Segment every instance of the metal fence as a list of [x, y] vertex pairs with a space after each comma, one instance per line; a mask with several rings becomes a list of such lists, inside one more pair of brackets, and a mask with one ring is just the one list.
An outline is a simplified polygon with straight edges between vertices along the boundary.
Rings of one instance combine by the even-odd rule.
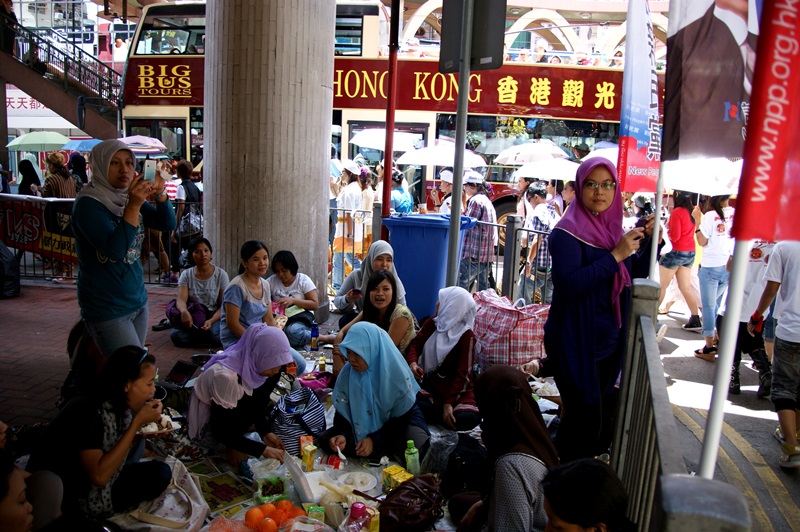
[[8, 17], [0, 16], [0, 32], [4, 43], [13, 38], [13, 55], [19, 61], [24, 63], [44, 76], [60, 83], [65, 91], [78, 93], [103, 99], [110, 108], [116, 109], [122, 86], [120, 74], [93, 56], [74, 44], [65, 36], [57, 32], [40, 30], [34, 31], [26, 28], [19, 24], [14, 25]]

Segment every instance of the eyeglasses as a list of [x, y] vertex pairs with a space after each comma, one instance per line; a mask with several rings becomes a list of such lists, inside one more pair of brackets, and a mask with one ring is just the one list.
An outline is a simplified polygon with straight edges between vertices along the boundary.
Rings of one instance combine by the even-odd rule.
[[612, 181], [602, 182], [604, 183], [599, 183], [591, 181], [585, 181], [582, 186], [587, 190], [591, 189], [595, 191], [601, 188], [607, 191], [613, 190], [617, 187], [616, 182]]

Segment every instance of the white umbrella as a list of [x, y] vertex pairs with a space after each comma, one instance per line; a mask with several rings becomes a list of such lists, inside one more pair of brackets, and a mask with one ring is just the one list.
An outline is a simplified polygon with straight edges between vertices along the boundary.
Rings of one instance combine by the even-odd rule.
[[[365, 129], [357, 133], [350, 139], [349, 143], [360, 147], [382, 151], [385, 149], [386, 133], [386, 129]], [[422, 141], [422, 136], [419, 134], [395, 131], [393, 135], [393, 151], [398, 152], [406, 152], [415, 148], [416, 145]]]
[[597, 157], [601, 157], [605, 158], [613, 163], [616, 168], [618, 159], [619, 151], [619, 147], [615, 148], [605, 148], [597, 149], [584, 156], [582, 160], [585, 161], [589, 159]]
[[519, 140], [515, 138], [494, 137], [485, 139], [475, 148], [475, 152], [489, 154], [498, 154], [507, 149], [515, 145], [515, 143]]
[[576, 178], [576, 171], [580, 164], [564, 159], [550, 159], [525, 164], [515, 171], [515, 176], [549, 181], [553, 179], [564, 181], [574, 181]]
[[47, 152], [61, 149], [63, 145], [71, 140], [60, 133], [45, 131], [37, 131], [21, 135], [5, 146], [11, 151]]
[[154, 148], [165, 151], [168, 149], [160, 140], [151, 137], [140, 135], [132, 135], [134, 136], [123, 137], [118, 140], [122, 141], [130, 146], [135, 146], [135, 145]]
[[[434, 146], [430, 146], [416, 150], [408, 151], [397, 160], [397, 165], [441, 166], [453, 166], [456, 152], [454, 143], [443, 142]], [[463, 164], [464, 168], [484, 167], [488, 166], [481, 156], [469, 150], [464, 149], [464, 153]]]
[[499, 153], [494, 162], [497, 164], [521, 164], [551, 159], [558, 158], [567, 158], [567, 154], [553, 143], [547, 142], [529, 142], [522, 144], [516, 145], [506, 149]]
[[725, 158], [709, 158], [705, 159], [686, 159], [670, 161], [662, 161], [661, 166], [666, 189], [685, 191], [711, 196], [737, 194], [739, 187], [739, 182], [741, 175], [743, 160], [733, 162]]

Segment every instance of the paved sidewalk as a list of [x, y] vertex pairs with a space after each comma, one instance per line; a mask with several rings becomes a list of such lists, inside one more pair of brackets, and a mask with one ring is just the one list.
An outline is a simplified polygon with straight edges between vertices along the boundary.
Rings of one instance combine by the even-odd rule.
[[[80, 318], [75, 285], [61, 285], [43, 281], [23, 280], [20, 298], [0, 300], [0, 419], [11, 426], [51, 421], [57, 413], [55, 403], [69, 368], [66, 344], [69, 331]], [[192, 348], [176, 348], [169, 340], [169, 329], [155, 332], [149, 327], [147, 338], [150, 352], [156, 357], [160, 375], [165, 376], [178, 359], [189, 360], [193, 353], [206, 351]], [[152, 285], [148, 285], [149, 326], [156, 324], [164, 317], [167, 303], [177, 295], [177, 288]], [[340, 316], [332, 313], [327, 323], [335, 324]], [[320, 333], [327, 333], [334, 326], [322, 325]]]

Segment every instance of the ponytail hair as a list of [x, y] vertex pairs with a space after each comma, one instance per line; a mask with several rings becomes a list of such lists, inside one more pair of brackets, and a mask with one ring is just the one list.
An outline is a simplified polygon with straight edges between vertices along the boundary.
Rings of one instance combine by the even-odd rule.
[[721, 220], [725, 221], [725, 216], [721, 204], [729, 199], [730, 195], [721, 195], [719, 196], [713, 196], [710, 200], [710, 206], [717, 214]]

